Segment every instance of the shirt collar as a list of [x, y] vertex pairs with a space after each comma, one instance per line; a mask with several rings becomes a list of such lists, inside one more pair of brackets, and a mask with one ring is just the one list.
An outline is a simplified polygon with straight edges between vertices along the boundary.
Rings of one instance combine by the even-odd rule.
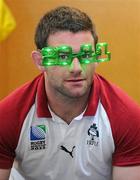
[[[64, 122], [64, 120], [62, 119], [52, 111], [49, 105], [48, 104], [48, 108], [51, 114], [53, 120], [59, 122]], [[86, 110], [86, 107], [85, 110], [79, 115], [74, 118], [72, 119], [74, 120], [78, 120], [76, 121], [82, 120], [84, 114]]]

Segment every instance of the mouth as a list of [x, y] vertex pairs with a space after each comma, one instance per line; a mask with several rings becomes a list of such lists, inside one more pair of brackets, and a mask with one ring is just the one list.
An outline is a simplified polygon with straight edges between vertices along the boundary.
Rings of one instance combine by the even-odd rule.
[[81, 79], [69, 79], [65, 81], [66, 84], [71, 86], [74, 87], [83, 87], [84, 83], [86, 80], [87, 79], [83, 79], [79, 78]]
[[66, 82], [81, 82], [86, 80], [84, 79], [68, 79], [70, 80], [66, 80]]

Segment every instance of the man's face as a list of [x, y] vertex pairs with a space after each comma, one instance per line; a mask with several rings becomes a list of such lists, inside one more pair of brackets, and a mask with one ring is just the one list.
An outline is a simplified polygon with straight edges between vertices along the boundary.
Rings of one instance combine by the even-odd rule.
[[[80, 64], [78, 59], [74, 58], [71, 64], [72, 65], [60, 66], [50, 66], [46, 68], [45, 75], [46, 90], [50, 90], [50, 91], [65, 97], [74, 98], [82, 97], [83, 96], [89, 92], [92, 82], [93, 76], [95, 69], [95, 63], [85, 64]], [[76, 33], [74, 33], [67, 31], [63, 31], [65, 32], [58, 32], [49, 36], [48, 41], [48, 46], [52, 46], [54, 47], [62, 45], [68, 45], [72, 47], [74, 53], [75, 53], [79, 52], [80, 48], [81, 45], [86, 43], [91, 44], [94, 46], [94, 40], [90, 32], [86, 32], [84, 31]]]

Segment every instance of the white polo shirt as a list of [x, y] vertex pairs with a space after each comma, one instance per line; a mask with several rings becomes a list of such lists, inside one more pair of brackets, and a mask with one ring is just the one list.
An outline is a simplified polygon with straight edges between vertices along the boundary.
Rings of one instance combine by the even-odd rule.
[[[12, 160], [15, 157], [18, 162], [18, 169], [22, 176], [27, 180], [73, 180], [110, 180], [111, 178], [112, 165], [122, 166], [135, 165], [140, 164], [140, 144], [138, 143], [140, 140], [140, 108], [120, 90], [115, 86], [109, 83], [98, 75], [94, 75], [94, 88], [91, 92], [90, 99], [86, 110], [80, 115], [72, 120], [70, 124], [65, 123], [62, 119], [49, 110], [45, 93], [44, 82], [43, 76], [41, 75], [31, 83], [26, 85], [18, 90], [7, 99], [3, 101], [0, 106], [4, 111], [4, 106], [8, 105], [8, 112], [13, 101], [13, 97], [20, 96], [13, 105], [18, 108], [18, 112], [13, 112], [13, 106], [9, 112], [15, 113], [10, 118], [7, 114], [5, 118], [4, 113], [0, 113], [1, 117], [6, 120], [6, 124], [9, 131], [7, 132], [0, 130], [3, 134], [3, 138], [0, 143], [3, 143], [7, 141], [6, 146], [2, 145], [0, 151], [0, 164], [1, 168], [9, 168], [12, 164]], [[15, 127], [15, 133], [14, 130], [6, 117], [9, 117], [9, 118]], [[4, 137], [4, 132], [8, 135]], [[5, 163], [1, 166], [1, 162]], [[24, 100], [21, 104], [18, 103]], [[11, 149], [14, 152], [10, 152]]]

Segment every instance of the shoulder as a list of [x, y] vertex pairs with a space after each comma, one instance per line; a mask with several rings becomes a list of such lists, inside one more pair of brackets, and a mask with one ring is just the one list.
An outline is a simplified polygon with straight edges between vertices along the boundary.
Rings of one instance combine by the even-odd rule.
[[3, 111], [0, 111], [0, 117], [1, 115], [3, 116], [7, 114], [7, 113], [14, 114], [15, 111], [20, 112], [24, 110], [20, 108], [22, 107], [23, 109], [25, 105], [26, 107], [27, 105], [32, 103], [33, 102], [34, 102], [35, 97], [37, 89], [37, 86], [39, 81], [41, 77], [42, 76], [39, 76], [32, 81], [25, 84], [18, 88], [2, 100], [0, 102], [0, 109]]
[[98, 79], [100, 86], [100, 100], [109, 118], [110, 122], [112, 126], [112, 130], [115, 132], [118, 127], [119, 126], [121, 125], [123, 129], [126, 125], [128, 126], [130, 122], [130, 125], [135, 124], [140, 124], [140, 107], [137, 103], [122, 90], [117, 86], [98, 75], [95, 77]]
[[[114, 119], [118, 115], [121, 117], [119, 118], [123, 117], [132, 116], [130, 117], [137, 116], [137, 114], [140, 118], [140, 106], [120, 88], [114, 84], [107, 80], [101, 76], [100, 75], [96, 75], [96, 78], [100, 86], [100, 99], [102, 103], [102, 104], [107, 112], [109, 116], [114, 116]], [[127, 111], [127, 115], [126, 113]], [[121, 113], [121, 116], [120, 115]]]

